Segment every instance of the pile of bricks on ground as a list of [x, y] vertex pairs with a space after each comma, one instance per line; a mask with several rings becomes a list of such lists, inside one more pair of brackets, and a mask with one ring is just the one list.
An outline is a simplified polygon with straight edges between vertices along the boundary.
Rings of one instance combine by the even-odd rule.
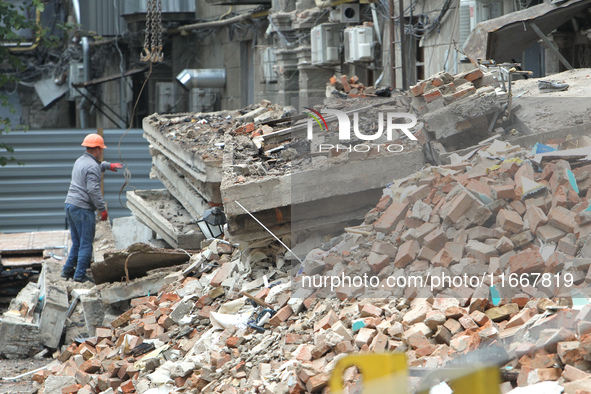
[[[168, 276], [159, 294], [133, 300], [130, 309], [81, 344], [64, 345], [56, 364], [32, 377], [43, 385], [40, 392], [56, 387], [64, 393], [159, 392], [249, 392], [282, 393], [326, 392], [329, 376], [338, 360], [350, 353], [392, 351], [405, 352], [411, 367], [444, 367], [478, 349], [504, 354], [497, 361], [505, 373], [501, 391], [545, 381], [558, 381], [568, 394], [591, 392], [591, 356], [591, 304], [574, 311], [570, 296], [558, 293], [556, 286], [524, 286], [513, 293], [492, 282], [479, 289], [440, 287], [428, 295], [423, 288], [406, 287], [392, 290], [342, 287], [335, 290], [337, 297], [320, 298], [328, 289], [296, 289], [285, 271], [280, 270], [283, 259], [265, 263], [265, 253], [250, 250], [248, 262], [263, 261], [264, 268], [250, 271], [242, 253], [218, 242], [192, 257], [189, 267]], [[496, 142], [493, 160], [490, 146], [467, 162], [429, 168], [408, 179], [396, 182], [368, 215], [364, 224], [340, 237], [333, 247], [310, 251], [295, 282], [299, 283], [304, 275], [371, 274], [383, 280], [390, 276], [484, 273], [572, 273], [577, 286], [583, 286], [591, 261], [591, 215], [585, 212], [591, 187], [591, 166], [568, 160], [541, 160], [541, 165], [526, 159], [528, 151], [507, 145], [504, 152]], [[356, 390], [361, 380], [354, 366], [345, 372], [344, 379], [348, 392]], [[536, 192], [529, 195], [528, 179], [540, 184]], [[489, 285], [495, 285], [500, 294], [496, 300], [489, 293]]]
[[[432, 103], [439, 100], [443, 106], [466, 96], [473, 94], [478, 89], [484, 86], [489, 86], [495, 82], [493, 75], [489, 73], [485, 74], [479, 69], [475, 69], [455, 75], [445, 72], [438, 73], [410, 88], [411, 95], [415, 98], [417, 103], [424, 104]], [[418, 108], [424, 107], [417, 104]]]
[[339, 93], [347, 95], [351, 97], [375, 97], [376, 89], [373, 87], [367, 87], [361, 82], [357, 76], [350, 77], [350, 78], [346, 75], [341, 75], [338, 77], [334, 74], [330, 79], [330, 85]]

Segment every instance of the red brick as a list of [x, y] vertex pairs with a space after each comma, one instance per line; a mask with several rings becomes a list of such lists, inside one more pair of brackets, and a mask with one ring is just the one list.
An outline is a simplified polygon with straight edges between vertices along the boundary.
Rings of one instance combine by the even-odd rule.
[[433, 102], [435, 100], [443, 96], [440, 90], [438, 89], [432, 89], [434, 90], [430, 90], [428, 93], [424, 93], [423, 97], [427, 103]]
[[290, 305], [286, 305], [277, 311], [277, 312], [269, 321], [270, 324], [276, 327], [280, 325], [281, 323], [286, 321], [293, 313], [293, 311]]
[[537, 249], [531, 249], [522, 251], [515, 255], [509, 258], [509, 265], [512, 273], [516, 273], [519, 274], [524, 273], [543, 272], [545, 267], [545, 263], [540, 253]]
[[373, 225], [374, 229], [379, 232], [390, 233], [396, 226], [400, 220], [403, 220], [409, 207], [409, 205], [405, 203], [401, 203], [393, 202], [377, 221]]
[[340, 77], [340, 81], [343, 86], [343, 90], [347, 93], [348, 93], [351, 91], [351, 87], [348, 80], [349, 78], [345, 75], [341, 75]]
[[478, 68], [471, 71], [468, 71], [463, 73], [458, 77], [460, 77], [467, 80], [467, 81], [472, 82], [483, 77], [483, 72], [479, 69]]
[[152, 301], [155, 301], [157, 297], [153, 296], [144, 296], [146, 297], [141, 297], [133, 299], [130, 302], [130, 306], [133, 308], [138, 306], [147, 304]]
[[236, 337], [235, 336], [228, 338], [226, 341], [226, 346], [228, 346], [230, 348], [236, 348], [243, 342], [243, 338], [241, 337]]
[[255, 125], [254, 123], [250, 123], [243, 126], [237, 128], [232, 132], [236, 135], [239, 135], [252, 133], [255, 129]]
[[410, 90], [413, 96], [416, 97], [420, 96], [424, 93], [424, 89], [426, 84], [426, 81], [423, 81], [411, 87]]
[[135, 388], [132, 380], [128, 380], [128, 381], [122, 384], [121, 383], [120, 389], [126, 394], [135, 392]]
[[448, 207], [444, 217], [454, 223], [458, 222], [464, 215], [465, 212], [472, 206], [473, 200], [471, 196], [464, 192], [459, 195], [454, 197], [451, 201], [446, 204]]
[[521, 218], [517, 212], [504, 209], [501, 209], [497, 216], [497, 220], [500, 226], [505, 230], [510, 232], [514, 234], [521, 232], [523, 228], [524, 224]]
[[466, 186], [466, 188], [474, 193], [478, 197], [479, 195], [483, 195], [487, 197], [492, 201], [492, 192], [490, 187], [486, 184], [480, 181], [473, 179], [471, 180], [470, 180]]
[[414, 260], [416, 256], [420, 249], [420, 246], [417, 241], [413, 240], [409, 240], [400, 246], [394, 264], [398, 268], [404, 268]]
[[524, 324], [533, 316], [532, 310], [528, 308], [527, 308], [522, 309], [522, 310], [509, 320], [505, 328], [509, 328], [523, 325]]
[[452, 97], [457, 99], [465, 96], [476, 91], [476, 89], [474, 86], [468, 85], [470, 86], [463, 87], [452, 94]]
[[306, 389], [310, 392], [316, 392], [323, 388], [327, 385], [331, 375], [324, 373], [311, 377], [307, 382], [306, 385]]
[[286, 333], [285, 338], [285, 344], [295, 344], [300, 342], [303, 341], [303, 336], [299, 334], [293, 333]]
[[449, 266], [454, 260], [454, 259], [450, 253], [444, 248], [440, 250], [440, 251], [431, 261], [434, 267], [449, 267]]
[[429, 185], [423, 185], [421, 186], [420, 186], [415, 190], [411, 192], [407, 195], [408, 201], [412, 204], [413, 204], [417, 201], [422, 200], [430, 194], [431, 188]]
[[493, 185], [491, 188], [493, 197], [496, 199], [515, 199], [516, 197], [514, 186], [509, 184], [504, 184], [502, 185]]
[[444, 247], [448, 240], [446, 235], [441, 229], [437, 228], [425, 236], [424, 241], [425, 246], [426, 246], [432, 250], [437, 251]]
[[537, 206], [533, 205], [529, 205], [526, 211], [525, 218], [529, 222], [530, 229], [534, 234], [538, 227], [547, 223], [548, 219], [545, 214], [543, 210]]
[[539, 382], [546, 381], [555, 381], [559, 379], [562, 373], [562, 370], [558, 368], [540, 368], [533, 371], [531, 372], [537, 372], [538, 380]]
[[563, 207], [558, 207], [558, 206], [551, 209], [548, 215], [548, 222], [553, 226], [568, 233], [574, 233], [576, 226], [577, 226], [575, 221], [574, 214], [567, 209]]
[[314, 347], [313, 345], [309, 344], [300, 344], [294, 353], [295, 357], [296, 360], [303, 361], [310, 361], [313, 359], [312, 356], [312, 351]]
[[62, 394], [74, 394], [78, 392], [82, 387], [80, 384], [75, 384], [65, 387], [62, 388]]
[[89, 359], [91, 360], [86, 360], [79, 368], [81, 371], [86, 373], [93, 374], [100, 371], [102, 366], [99, 360], [97, 359]]
[[371, 269], [374, 273], [379, 273], [382, 269], [388, 265], [390, 261], [390, 257], [388, 256], [371, 252], [367, 259], [368, 264]]
[[221, 286], [221, 283], [229, 277], [233, 269], [234, 265], [233, 263], [229, 262], [222, 264], [213, 278], [210, 283], [212, 287], [217, 287]]
[[321, 329], [325, 329], [325, 330], [329, 328], [335, 323], [339, 320], [336, 314], [333, 310], [331, 310], [314, 325], [314, 331], [316, 332], [320, 330]]
[[575, 381], [584, 379], [588, 379], [591, 375], [590, 374], [575, 367], [570, 365], [565, 365], [564, 370], [562, 374], [562, 377], [567, 381]]
[[361, 311], [361, 316], [362, 318], [367, 317], [379, 317], [383, 314], [383, 310], [382, 309], [371, 304], [365, 304]]
[[337, 354], [346, 353], [351, 353], [355, 351], [355, 349], [351, 341], [345, 341], [338, 343], [335, 347], [335, 351]]
[[360, 348], [364, 345], [369, 345], [369, 344], [373, 338], [377, 335], [377, 330], [365, 327], [364, 327], [359, 330], [359, 331], [355, 337], [355, 344]]

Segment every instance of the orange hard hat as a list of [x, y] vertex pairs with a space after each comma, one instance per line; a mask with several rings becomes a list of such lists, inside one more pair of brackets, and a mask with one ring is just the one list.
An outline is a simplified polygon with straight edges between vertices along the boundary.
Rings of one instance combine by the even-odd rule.
[[93, 133], [92, 134], [88, 134], [84, 139], [81, 145], [87, 147], [93, 148], [96, 147], [100, 147], [104, 149], [107, 148], [104, 143], [104, 139], [99, 134]]

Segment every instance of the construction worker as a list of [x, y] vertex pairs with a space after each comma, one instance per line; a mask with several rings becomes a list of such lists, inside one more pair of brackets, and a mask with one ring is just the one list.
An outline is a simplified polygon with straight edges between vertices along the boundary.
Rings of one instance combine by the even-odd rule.
[[81, 145], [86, 147], [86, 153], [76, 160], [72, 172], [72, 177], [65, 204], [66, 219], [70, 228], [72, 245], [68, 257], [61, 274], [61, 278], [72, 278], [77, 282], [83, 282], [92, 281], [86, 274], [93, 252], [93, 243], [95, 232], [95, 210], [100, 211], [100, 221], [108, 220], [108, 215], [101, 190], [101, 181], [102, 173], [107, 169], [115, 172], [123, 166], [119, 163], [99, 162], [102, 155], [103, 149], [107, 148], [102, 137], [97, 134], [88, 134], [84, 139]]

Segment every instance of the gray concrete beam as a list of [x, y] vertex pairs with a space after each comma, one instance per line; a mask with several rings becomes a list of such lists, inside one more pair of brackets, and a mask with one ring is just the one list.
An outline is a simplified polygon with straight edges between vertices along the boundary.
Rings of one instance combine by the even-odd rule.
[[144, 137], [161, 152], [166, 152], [166, 156], [187, 171], [193, 175], [193, 177], [203, 182], [221, 182], [221, 160], [210, 160], [206, 161], [202, 159], [198, 152], [190, 152], [183, 149], [179, 145], [162, 134], [156, 125], [152, 125], [150, 116], [143, 119]]
[[[204, 238], [196, 224], [188, 225], [176, 226], [170, 221], [149, 205], [146, 199], [155, 199], [164, 202], [174, 199], [169, 192], [165, 190], [159, 190], [139, 191], [127, 191], [127, 196], [128, 206], [137, 217], [154, 231], [158, 233], [170, 245], [175, 248], [188, 249], [199, 249], [201, 240]], [[185, 215], [189, 216], [188, 211]]]

